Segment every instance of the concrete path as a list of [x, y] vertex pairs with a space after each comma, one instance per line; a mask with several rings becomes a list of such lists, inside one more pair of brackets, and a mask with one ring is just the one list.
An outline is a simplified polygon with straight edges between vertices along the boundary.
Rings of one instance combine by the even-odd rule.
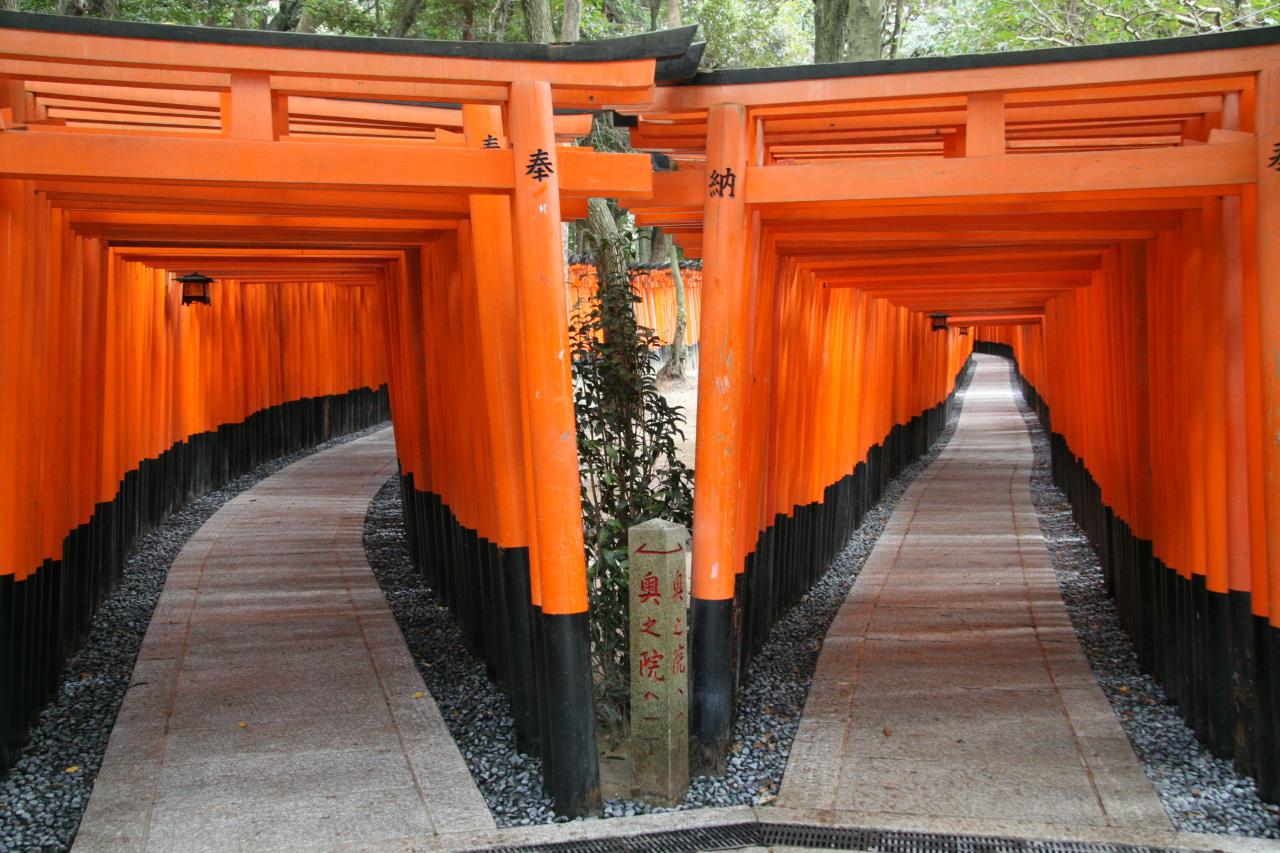
[[403, 849], [447, 843], [446, 834], [493, 830], [494, 823], [424, 684], [365, 559], [361, 537], [369, 500], [396, 469], [392, 433], [388, 429], [297, 462], [227, 503], [192, 537], [175, 562], [148, 630], [74, 849], [179, 851]]
[[778, 805], [881, 825], [915, 825], [931, 830], [1053, 833], [1055, 828], [1106, 827], [1168, 831], [1172, 827], [1081, 651], [1062, 601], [1029, 494], [1032, 447], [1014, 398], [1006, 360], [977, 355], [977, 372], [966, 396], [958, 430], [941, 456], [908, 488], [829, 631], [780, 792]]

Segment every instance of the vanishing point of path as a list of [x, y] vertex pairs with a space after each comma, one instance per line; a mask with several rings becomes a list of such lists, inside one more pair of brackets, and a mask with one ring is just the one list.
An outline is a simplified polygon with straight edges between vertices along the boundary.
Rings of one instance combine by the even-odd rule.
[[299, 461], [230, 501], [193, 536], [173, 564], [143, 644], [75, 845], [76, 850], [333, 850], [351, 846], [397, 849], [494, 828], [493, 820], [425, 687], [365, 558], [361, 536], [368, 503], [396, 468], [392, 431], [388, 429]]
[[945, 451], [906, 491], [828, 633], [779, 795], [781, 807], [836, 813], [833, 817], [878, 825], [909, 824], [938, 831], [1044, 833], [1082, 827], [1169, 831], [1170, 823], [1083, 655], [1062, 600], [1031, 500], [1029, 478], [1034, 451], [1014, 398], [1006, 360], [980, 354], [956, 431]]

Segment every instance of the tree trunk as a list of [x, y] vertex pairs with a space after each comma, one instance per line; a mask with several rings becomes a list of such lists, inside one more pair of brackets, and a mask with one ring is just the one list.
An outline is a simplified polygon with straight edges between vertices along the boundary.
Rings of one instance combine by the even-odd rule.
[[670, 29], [678, 28], [682, 26], [682, 18], [679, 0], [667, 0], [665, 28]]
[[904, 0], [894, 0], [894, 15], [893, 24], [888, 47], [888, 59], [896, 59], [898, 54], [903, 26], [903, 6]]
[[588, 214], [585, 224], [589, 237], [595, 245], [596, 251], [597, 279], [602, 288], [605, 281], [613, 277], [627, 276], [626, 259], [621, 236], [607, 200], [600, 198], [589, 198], [588, 203]]
[[272, 31], [287, 32], [296, 31], [303, 12], [301, 0], [281, 0], [277, 13], [271, 18], [267, 28]]
[[581, 39], [581, 15], [582, 9], [581, 0], [565, 0], [563, 10], [560, 34], [560, 42], [575, 42]]
[[[616, 407], [617, 415], [633, 425], [644, 418], [644, 400], [638, 389], [641, 370], [635, 343], [638, 332], [634, 311], [634, 300], [628, 268], [625, 243], [607, 199], [589, 198], [586, 228], [595, 249], [595, 253], [602, 336], [606, 346], [608, 367], [618, 377], [632, 377], [619, 391], [618, 399], [609, 402]], [[623, 458], [634, 458], [634, 443], [637, 439], [637, 431], [629, 426], [619, 430], [623, 443]]]
[[422, 4], [422, 0], [399, 0], [391, 9], [390, 31], [389, 36], [400, 38], [406, 37], [414, 25]]
[[651, 250], [653, 239], [654, 228], [650, 227], [642, 227], [638, 229], [638, 235], [636, 255], [636, 263], [642, 265], [650, 263], [652, 257]]
[[476, 41], [476, 4], [473, 2], [466, 2], [463, 6], [463, 24], [461, 34], [461, 40], [466, 41]]
[[842, 61], [843, 56], [844, 42], [849, 10], [849, 0], [814, 0], [814, 25], [815, 29], [814, 56], [814, 63], [829, 63]]
[[496, 11], [496, 18], [493, 23], [492, 29], [486, 40], [496, 41], [500, 42], [505, 40], [507, 27], [509, 21], [512, 4], [512, 0], [499, 0]]
[[319, 22], [316, 14], [310, 6], [304, 6], [302, 10], [295, 30], [300, 33], [315, 33]]
[[881, 58], [881, 46], [883, 15], [883, 0], [849, 0], [844, 59], [846, 61], [858, 61], [877, 60]]
[[[58, 14], [76, 16], [87, 16], [97, 18], [113, 18], [117, 16], [118, 10], [118, 0], [58, 0], [56, 8]], [[0, 4], [0, 8], [17, 10], [17, 1], [13, 0], [13, 6]]]
[[686, 295], [678, 260], [678, 253], [674, 244], [668, 244], [669, 265], [676, 297], [677, 308], [675, 328], [671, 344], [671, 356], [663, 367], [659, 377], [666, 379], [683, 381], [685, 377], [687, 354], [685, 344], [687, 325], [687, 312]]
[[231, 27], [238, 29], [253, 29], [253, 21], [249, 11], [246, 7], [237, 5], [232, 12]]
[[654, 226], [652, 241], [650, 249], [650, 258], [655, 260], [667, 258], [674, 247], [669, 234], [660, 228]]
[[530, 42], [548, 44], [555, 41], [555, 35], [553, 29], [549, 0], [522, 0], [526, 27], [526, 33]]

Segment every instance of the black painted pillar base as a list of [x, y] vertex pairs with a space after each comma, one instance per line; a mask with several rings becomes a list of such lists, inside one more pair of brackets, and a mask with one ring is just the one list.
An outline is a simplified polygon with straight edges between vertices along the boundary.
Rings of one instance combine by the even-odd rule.
[[545, 654], [547, 739], [544, 743], [544, 789], [553, 799], [556, 813], [573, 817], [597, 815], [602, 811], [595, 719], [595, 710], [588, 628], [588, 613], [574, 614], [543, 614], [541, 618]]
[[696, 775], [720, 776], [725, 773], [728, 748], [730, 743], [734, 686], [733, 599], [709, 600], [694, 598], [690, 613], [690, 770]]
[[523, 753], [537, 755], [540, 751], [540, 738], [533, 621], [533, 611], [530, 605], [530, 572], [528, 547], [505, 549], [501, 550], [501, 566], [504, 577], [506, 624], [509, 638], [508, 649], [510, 656], [508, 663], [509, 692], [515, 726], [517, 750]]

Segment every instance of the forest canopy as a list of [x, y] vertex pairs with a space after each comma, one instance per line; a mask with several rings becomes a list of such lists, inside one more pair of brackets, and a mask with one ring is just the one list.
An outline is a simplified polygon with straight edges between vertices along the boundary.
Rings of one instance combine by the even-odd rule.
[[1280, 3], [1261, 0], [951, 0], [0, 0], [0, 8], [166, 23], [338, 34], [497, 41], [568, 41], [619, 36], [680, 24], [698, 24], [708, 45], [703, 69], [729, 68], [988, 52], [1123, 41], [1225, 31], [1280, 23]]

